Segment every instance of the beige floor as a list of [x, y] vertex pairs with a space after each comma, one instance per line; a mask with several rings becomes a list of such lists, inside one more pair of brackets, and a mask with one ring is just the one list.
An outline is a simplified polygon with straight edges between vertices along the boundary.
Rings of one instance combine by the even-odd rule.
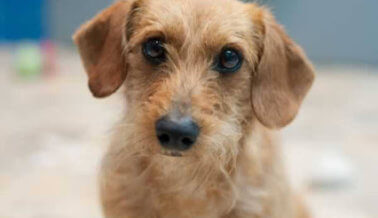
[[[93, 99], [86, 87], [86, 79], [79, 62], [79, 58], [70, 51], [61, 51], [59, 57], [59, 74], [54, 78], [24, 81], [13, 74], [11, 57], [8, 49], [1, 49], [0, 54], [0, 203], [0, 218], [66, 218], [101, 217], [97, 196], [96, 181], [96, 173], [99, 167], [99, 161], [112, 125], [123, 109], [118, 96], [103, 100]], [[378, 218], [378, 69], [363, 67], [347, 67], [319, 67], [317, 80], [296, 121], [282, 132], [285, 157], [293, 184], [305, 193], [309, 204], [315, 216], [319, 218]], [[319, 165], [325, 155], [330, 152], [347, 160], [352, 170], [344, 185], [326, 186], [312, 186], [315, 171], [323, 170]]]

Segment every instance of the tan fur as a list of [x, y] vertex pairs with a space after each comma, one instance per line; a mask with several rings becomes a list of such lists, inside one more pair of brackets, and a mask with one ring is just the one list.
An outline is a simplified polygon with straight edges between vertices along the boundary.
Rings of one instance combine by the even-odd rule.
[[[116, 3], [81, 28], [74, 36], [88, 74], [91, 91], [98, 97], [104, 97], [112, 93], [124, 83], [128, 107], [122, 120], [116, 127], [114, 136], [108, 152], [104, 158], [101, 176], [101, 194], [105, 217], [110, 218], [262, 218], [306, 218], [306, 213], [289, 187], [280, 158], [280, 152], [271, 129], [286, 126], [294, 117], [314, 78], [312, 67], [302, 51], [284, 32], [267, 9], [254, 4], [247, 4], [232, 0], [129, 0]], [[192, 116], [202, 130], [196, 143], [191, 149], [182, 153], [182, 157], [167, 156], [157, 140], [154, 125], [161, 116], [178, 113]], [[245, 59], [240, 70], [232, 75], [222, 75], [212, 69], [213, 59], [225, 45], [240, 49]], [[162, 66], [152, 66], [142, 55], [141, 44], [150, 37], [164, 38], [168, 59]]]

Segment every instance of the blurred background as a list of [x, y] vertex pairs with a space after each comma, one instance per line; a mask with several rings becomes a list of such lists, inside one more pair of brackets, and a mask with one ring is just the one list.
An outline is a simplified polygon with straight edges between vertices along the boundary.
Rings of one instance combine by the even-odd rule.
[[[0, 206], [0, 218], [61, 218], [101, 217], [96, 182], [100, 158], [104, 151], [112, 125], [120, 115], [123, 107], [119, 94], [103, 100], [93, 99], [87, 88], [86, 76], [70, 37], [80, 24], [94, 16], [98, 11], [111, 4], [113, 0], [0, 0]], [[260, 0], [259, 2], [270, 6], [281, 23], [285, 25], [288, 32], [306, 51], [315, 64], [317, 71], [317, 79], [296, 120], [282, 132], [283, 149], [291, 181], [305, 196], [315, 218], [378, 218], [378, 100], [378, 1], [374, 0]]]

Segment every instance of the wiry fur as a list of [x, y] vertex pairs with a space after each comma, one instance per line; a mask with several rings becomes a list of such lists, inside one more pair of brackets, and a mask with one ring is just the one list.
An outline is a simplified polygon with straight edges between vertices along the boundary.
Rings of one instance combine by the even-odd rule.
[[[312, 68], [302, 51], [286, 35], [267, 10], [254, 4], [246, 4], [232, 0], [129, 0], [118, 2], [84, 26], [74, 36], [90, 79], [89, 84], [94, 95], [100, 97], [111, 95], [123, 82], [128, 106], [123, 119], [116, 127], [114, 136], [108, 152], [104, 158], [101, 178], [101, 194], [105, 216], [109, 218], [261, 218], [304, 218], [305, 214], [287, 184], [280, 158], [280, 152], [274, 140], [274, 132], [271, 128], [283, 127], [293, 119], [303, 98], [311, 85], [313, 78]], [[172, 116], [189, 115], [200, 125], [201, 132], [194, 147], [181, 153], [182, 157], [171, 157], [158, 143], [154, 127], [157, 119], [168, 114]], [[224, 46], [230, 46], [240, 50], [245, 60], [241, 69], [233, 75], [222, 75], [212, 69], [214, 58]], [[168, 59], [162, 66], [152, 66], [142, 55], [141, 44], [150, 37], [164, 38]]]

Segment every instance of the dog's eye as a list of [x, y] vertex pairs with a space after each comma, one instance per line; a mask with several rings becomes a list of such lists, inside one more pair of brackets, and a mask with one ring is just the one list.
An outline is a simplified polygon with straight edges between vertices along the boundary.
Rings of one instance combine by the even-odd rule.
[[235, 72], [240, 69], [243, 60], [241, 55], [237, 50], [230, 48], [226, 48], [222, 50], [222, 52], [218, 55], [215, 66], [215, 70], [221, 73], [231, 73]]
[[150, 39], [145, 42], [142, 47], [142, 51], [147, 60], [154, 64], [158, 64], [162, 63], [165, 59], [165, 48], [164, 48], [162, 40], [154, 38], [152, 39]]

